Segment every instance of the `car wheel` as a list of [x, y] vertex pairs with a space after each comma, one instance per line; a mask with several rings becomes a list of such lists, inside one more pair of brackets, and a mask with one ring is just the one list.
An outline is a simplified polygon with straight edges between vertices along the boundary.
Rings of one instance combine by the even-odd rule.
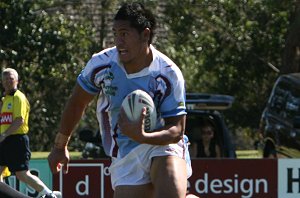
[[263, 157], [266, 158], [277, 158], [277, 156], [276, 147], [274, 142], [271, 138], [267, 138], [265, 141], [265, 144], [263, 152]]
[[88, 159], [89, 155], [89, 152], [84, 152], [83, 150], [82, 155], [83, 160], [84, 159]]

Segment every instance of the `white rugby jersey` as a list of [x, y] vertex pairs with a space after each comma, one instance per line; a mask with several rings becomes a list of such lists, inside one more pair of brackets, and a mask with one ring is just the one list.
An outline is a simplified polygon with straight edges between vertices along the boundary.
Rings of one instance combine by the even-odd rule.
[[139, 144], [123, 134], [118, 127], [117, 123], [121, 105], [123, 100], [127, 94], [137, 89], [144, 90], [152, 97], [157, 110], [158, 119], [157, 127], [161, 127], [163, 124], [162, 118], [186, 114], [185, 99], [185, 89], [183, 76], [179, 68], [166, 56], [157, 50], [152, 45], [150, 46], [153, 56], [153, 60], [149, 67], [145, 68], [137, 73], [131, 74], [127, 74], [123, 66], [119, 61], [117, 47], [110, 48], [93, 55], [76, 80], [82, 88], [89, 93], [94, 94], [98, 94], [97, 111], [97, 115], [104, 148], [106, 154], [113, 157], [123, 157]]

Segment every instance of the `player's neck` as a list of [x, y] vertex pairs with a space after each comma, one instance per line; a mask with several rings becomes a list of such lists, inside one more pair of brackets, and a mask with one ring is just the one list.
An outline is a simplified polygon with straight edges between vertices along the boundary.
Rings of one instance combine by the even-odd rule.
[[124, 64], [124, 67], [128, 75], [129, 74], [136, 73], [142, 70], [147, 67], [149, 67], [153, 59], [152, 52], [150, 48], [148, 46], [147, 51], [146, 49], [144, 53], [142, 53], [138, 56], [132, 61]]

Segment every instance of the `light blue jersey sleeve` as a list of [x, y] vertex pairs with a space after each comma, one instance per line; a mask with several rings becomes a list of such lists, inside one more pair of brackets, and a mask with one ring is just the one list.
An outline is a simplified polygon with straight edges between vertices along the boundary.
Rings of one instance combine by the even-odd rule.
[[80, 86], [86, 91], [91, 94], [95, 95], [96, 94], [101, 90], [99, 86], [98, 88], [93, 81], [92, 83], [93, 77], [93, 73], [95, 66], [93, 63], [93, 57], [87, 64], [86, 66], [81, 72], [77, 78], [77, 81]]
[[93, 56], [88, 62], [83, 70], [82, 70], [77, 79], [78, 84], [86, 91], [91, 94], [96, 94], [100, 92], [101, 90], [101, 83], [103, 80], [104, 73], [106, 72], [106, 68], [110, 67], [109, 63], [110, 63], [111, 58], [110, 58], [113, 53], [113, 51], [111, 47], [110, 49], [104, 50], [98, 53], [99, 54], [94, 54]]
[[160, 108], [161, 115], [163, 118], [181, 115], [185, 115], [186, 113], [185, 98], [185, 84], [184, 79], [180, 70], [176, 67], [171, 69], [167, 73], [164, 84], [165, 90], [165, 97], [162, 102]]

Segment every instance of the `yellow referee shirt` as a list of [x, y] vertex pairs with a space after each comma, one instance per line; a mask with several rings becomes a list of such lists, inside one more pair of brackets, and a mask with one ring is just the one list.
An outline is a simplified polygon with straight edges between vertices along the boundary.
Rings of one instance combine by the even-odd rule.
[[12, 134], [27, 134], [29, 130], [28, 123], [28, 122], [30, 107], [29, 103], [26, 97], [21, 91], [17, 90], [13, 95], [6, 95], [6, 96], [2, 98], [1, 118], [0, 127], [0, 133], [4, 133], [7, 129], [12, 123], [15, 118], [22, 117], [24, 120], [24, 122], [18, 130], [14, 133]]

